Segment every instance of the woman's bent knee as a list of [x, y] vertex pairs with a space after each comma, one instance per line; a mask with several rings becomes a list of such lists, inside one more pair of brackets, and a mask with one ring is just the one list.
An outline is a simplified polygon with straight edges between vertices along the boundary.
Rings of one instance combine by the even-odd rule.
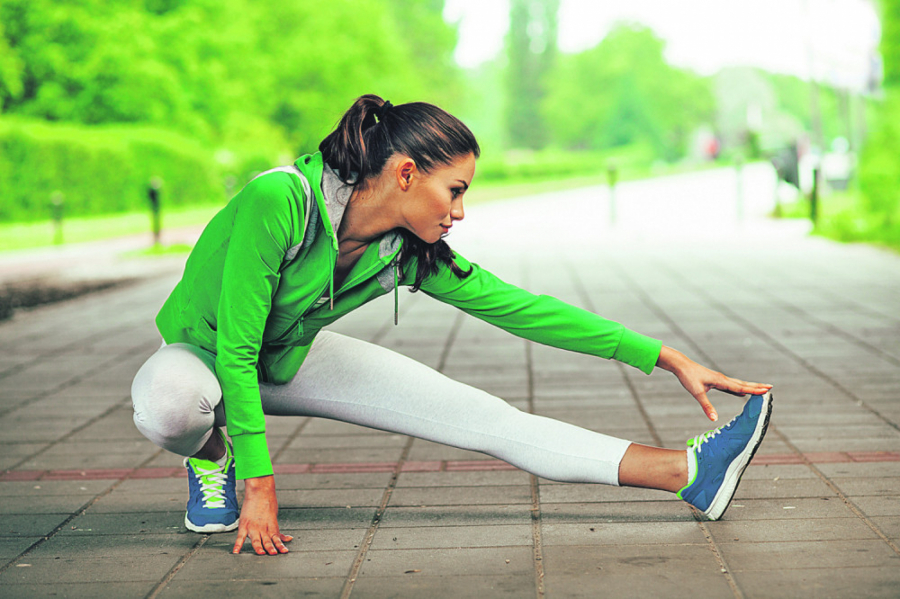
[[132, 387], [132, 395], [135, 425], [141, 433], [157, 445], [174, 453], [182, 455], [194, 455], [207, 440], [216, 421], [216, 410], [221, 400], [221, 389], [214, 373], [214, 356], [208, 352], [188, 344], [174, 344], [165, 346], [151, 356], [136, 374]]

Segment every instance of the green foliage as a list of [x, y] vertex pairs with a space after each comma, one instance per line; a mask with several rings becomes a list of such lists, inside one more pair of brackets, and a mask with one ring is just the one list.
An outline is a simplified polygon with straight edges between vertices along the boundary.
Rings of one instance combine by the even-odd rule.
[[457, 44], [458, 36], [455, 27], [448, 25], [443, 18], [444, 0], [419, 0], [412, 2], [405, 0], [387, 0], [388, 13], [394, 17], [400, 38], [404, 41], [416, 69], [414, 84], [418, 87], [420, 95], [409, 99], [423, 100], [435, 102], [452, 112], [458, 109], [466, 93], [463, 74], [452, 58]]
[[510, 11], [510, 29], [506, 40], [508, 63], [505, 75], [506, 89], [506, 103], [505, 112], [508, 140], [511, 147], [538, 149], [547, 144], [549, 124], [542, 117], [540, 106], [546, 92], [546, 77], [553, 69], [557, 53], [557, 16], [559, 0], [512, 0]]
[[900, 0], [880, 0], [882, 34], [880, 46], [880, 51], [884, 61], [884, 86], [900, 86]]
[[874, 125], [862, 153], [859, 170], [859, 184], [862, 195], [861, 205], [867, 221], [875, 224], [872, 237], [888, 235], [900, 247], [900, 163], [897, 158], [900, 154], [900, 0], [882, 0], [882, 36], [881, 49], [885, 64], [885, 91], [884, 100], [877, 110]]
[[[884, 219], [871, 212], [866, 198], [856, 191], [845, 191], [828, 195], [820, 200], [818, 222], [814, 230], [814, 234], [844, 242], [861, 242], [872, 243], [900, 251], [900, 213], [889, 223], [885, 223]], [[808, 219], [810, 215], [810, 203], [808, 198], [802, 198], [796, 202], [782, 206], [781, 215], [786, 218], [795, 218]]]
[[[240, 186], [254, 173], [292, 160], [299, 154], [313, 151], [357, 96], [375, 92], [397, 103], [425, 99], [451, 108], [463, 98], [461, 74], [451, 61], [457, 32], [442, 20], [443, 1], [351, 0], [280, 2], [273, 0], [132, 0], [120, 3], [102, 0], [0, 0], [0, 112], [21, 120], [6, 124], [0, 137], [0, 220], [45, 216], [48, 190], [66, 188], [67, 210], [73, 213], [121, 211], [143, 201], [145, 180], [156, 170], [169, 183], [163, 197], [168, 202], [206, 201], [217, 194], [222, 174], [230, 190]], [[42, 127], [41, 122], [69, 123], [73, 127]], [[164, 130], [178, 132], [176, 142]], [[111, 129], [117, 123], [131, 126]]]
[[667, 65], [663, 55], [663, 42], [648, 28], [620, 24], [595, 47], [577, 54], [561, 56], [557, 67], [548, 78], [548, 93], [543, 105], [544, 119], [552, 125], [553, 141], [564, 147], [578, 149], [602, 149], [637, 143], [649, 144], [661, 156], [671, 160], [683, 156], [690, 136], [698, 125], [712, 120], [714, 104], [708, 81], [692, 73]]
[[165, 123], [196, 133], [203, 131], [203, 120], [191, 116], [192, 85], [184, 85], [185, 79], [176, 64], [167, 63], [165, 40], [154, 36], [155, 21], [146, 17], [133, 3], [111, 3], [94, 0], [60, 3], [49, 0], [1, 0], [0, 19], [5, 25], [5, 41], [21, 66], [22, 93], [4, 97], [4, 111], [40, 118], [84, 123], [127, 122]]
[[884, 103], [878, 111], [875, 127], [866, 143], [860, 164], [859, 177], [860, 188], [864, 195], [865, 206], [872, 215], [878, 217], [886, 227], [900, 222], [900, 164], [897, 159], [900, 155], [900, 88], [886, 91]]
[[[64, 216], [61, 236], [65, 243], [76, 243], [106, 239], [127, 235], [145, 234], [148, 245], [152, 242], [149, 211], [146, 205], [135, 212], [119, 213], [111, 215], [89, 216]], [[0, 252], [48, 246], [54, 244], [56, 235], [55, 223], [47, 219], [47, 212], [42, 219], [25, 222], [0, 223]], [[205, 225], [222, 208], [222, 201], [216, 203], [197, 206], [166, 207], [162, 216], [165, 229], [184, 227], [196, 227]]]
[[[776, 96], [780, 112], [795, 119], [803, 130], [812, 132], [813, 126], [811, 111], [811, 92], [810, 83], [793, 76], [767, 73], [761, 73], [768, 79]], [[847, 93], [821, 83], [817, 85], [818, 101], [823, 138], [826, 149], [836, 137], [845, 137], [851, 141], [859, 133], [851, 130], [850, 106], [845, 103], [850, 101]]]
[[535, 152], [525, 151], [517, 151], [480, 159], [476, 173], [479, 184], [500, 181], [512, 181], [521, 182], [565, 178], [605, 173], [610, 165], [614, 165], [618, 170], [633, 173], [645, 168], [654, 160], [654, 149], [642, 143], [630, 146], [621, 146], [613, 150], [572, 152], [549, 149]]
[[4, 112], [44, 119], [84, 123], [144, 123], [174, 129], [205, 142], [228, 147], [242, 144], [247, 129], [261, 125], [272, 140], [266, 146], [275, 152], [313, 149], [357, 95], [375, 92], [389, 97], [396, 103], [416, 98], [439, 102], [459, 95], [459, 73], [451, 63], [456, 31], [441, 19], [442, 2], [403, 3], [398, 0], [331, 0], [327, 3], [262, 0], [155, 0], [119, 2], [100, 0], [0, 0], [0, 98]]
[[0, 122], [0, 188], [3, 192], [0, 208], [0, 221], [36, 220], [49, 217], [49, 198], [54, 191], [62, 191], [66, 216], [112, 213], [145, 208], [148, 204], [147, 189], [151, 177], [163, 178], [162, 203], [164, 207], [224, 200], [220, 174], [208, 151], [180, 135], [147, 127], [90, 127], [78, 125], [56, 125], [31, 121], [5, 119]]

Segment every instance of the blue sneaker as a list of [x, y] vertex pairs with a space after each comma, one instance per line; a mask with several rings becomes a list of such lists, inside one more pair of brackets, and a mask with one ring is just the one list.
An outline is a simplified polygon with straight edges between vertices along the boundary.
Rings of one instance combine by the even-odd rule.
[[742, 412], [726, 425], [709, 431], [688, 441], [688, 459], [694, 459], [693, 478], [676, 495], [697, 508], [710, 520], [717, 520], [723, 515], [733, 497], [742, 475], [765, 435], [772, 409], [772, 397], [770, 392], [763, 395], [753, 395], [746, 403]]
[[189, 489], [189, 496], [185, 518], [185, 526], [190, 530], [202, 533], [227, 532], [238, 528], [240, 512], [237, 501], [234, 456], [226, 438], [226, 462], [221, 466], [215, 462], [196, 458], [184, 458], [184, 465], [188, 469]]

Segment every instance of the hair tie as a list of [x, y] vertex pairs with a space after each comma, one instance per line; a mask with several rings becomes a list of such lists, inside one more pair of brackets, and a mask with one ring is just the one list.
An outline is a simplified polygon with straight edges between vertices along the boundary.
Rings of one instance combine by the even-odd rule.
[[389, 101], [385, 101], [382, 105], [375, 110], [375, 115], [379, 122], [383, 121], [387, 113], [394, 105]]

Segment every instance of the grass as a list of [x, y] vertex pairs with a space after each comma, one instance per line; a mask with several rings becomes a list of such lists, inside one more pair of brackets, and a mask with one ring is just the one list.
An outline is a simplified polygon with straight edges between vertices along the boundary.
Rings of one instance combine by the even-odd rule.
[[[818, 221], [812, 234], [843, 242], [864, 242], [900, 253], [900, 211], [888, 220], [882, 215], [872, 214], [866, 210], [861, 193], [855, 190], [834, 193], [820, 199], [818, 209]], [[781, 218], [810, 218], [810, 202], [808, 198], [803, 198], [797, 202], [781, 205]]]
[[[476, 183], [466, 196], [468, 202], [473, 204], [520, 196], [608, 184], [606, 172], [591, 175], [550, 177], [533, 180], [522, 178], [514, 178], [478, 184], [476, 174]], [[149, 211], [87, 217], [74, 217], [63, 220], [63, 242], [67, 244], [94, 241], [144, 233], [150, 238], [151, 219]], [[55, 232], [53, 220], [23, 223], [0, 223], [0, 252], [54, 246]], [[197, 206], [173, 208], [163, 212], [163, 228], [176, 228], [205, 225], [223, 205], [217, 203]], [[709, 163], [700, 165], [676, 165], [636, 166], [623, 168], [618, 178], [619, 182], [724, 166], [720, 163]], [[188, 246], [144, 249], [139, 255], [148, 257], [165, 253], [182, 253], [191, 251]]]
[[149, 258], [161, 256], [176, 255], [181, 255], [190, 253], [193, 248], [191, 245], [180, 243], [167, 245], [157, 244], [144, 249], [137, 250], [126, 252], [123, 255], [127, 257], [135, 257], [140, 258], [149, 257]]
[[[89, 217], [72, 217], [63, 221], [63, 243], [75, 243], [100, 240], [142, 233], [146, 233], [149, 241], [151, 234], [151, 221], [149, 211]], [[53, 221], [47, 220], [37, 222], [0, 224], [0, 251], [21, 250], [54, 245], [55, 231]], [[177, 228], [205, 224], [221, 207], [218, 203], [185, 208], [173, 209], [163, 213], [163, 226], [167, 228]]]

